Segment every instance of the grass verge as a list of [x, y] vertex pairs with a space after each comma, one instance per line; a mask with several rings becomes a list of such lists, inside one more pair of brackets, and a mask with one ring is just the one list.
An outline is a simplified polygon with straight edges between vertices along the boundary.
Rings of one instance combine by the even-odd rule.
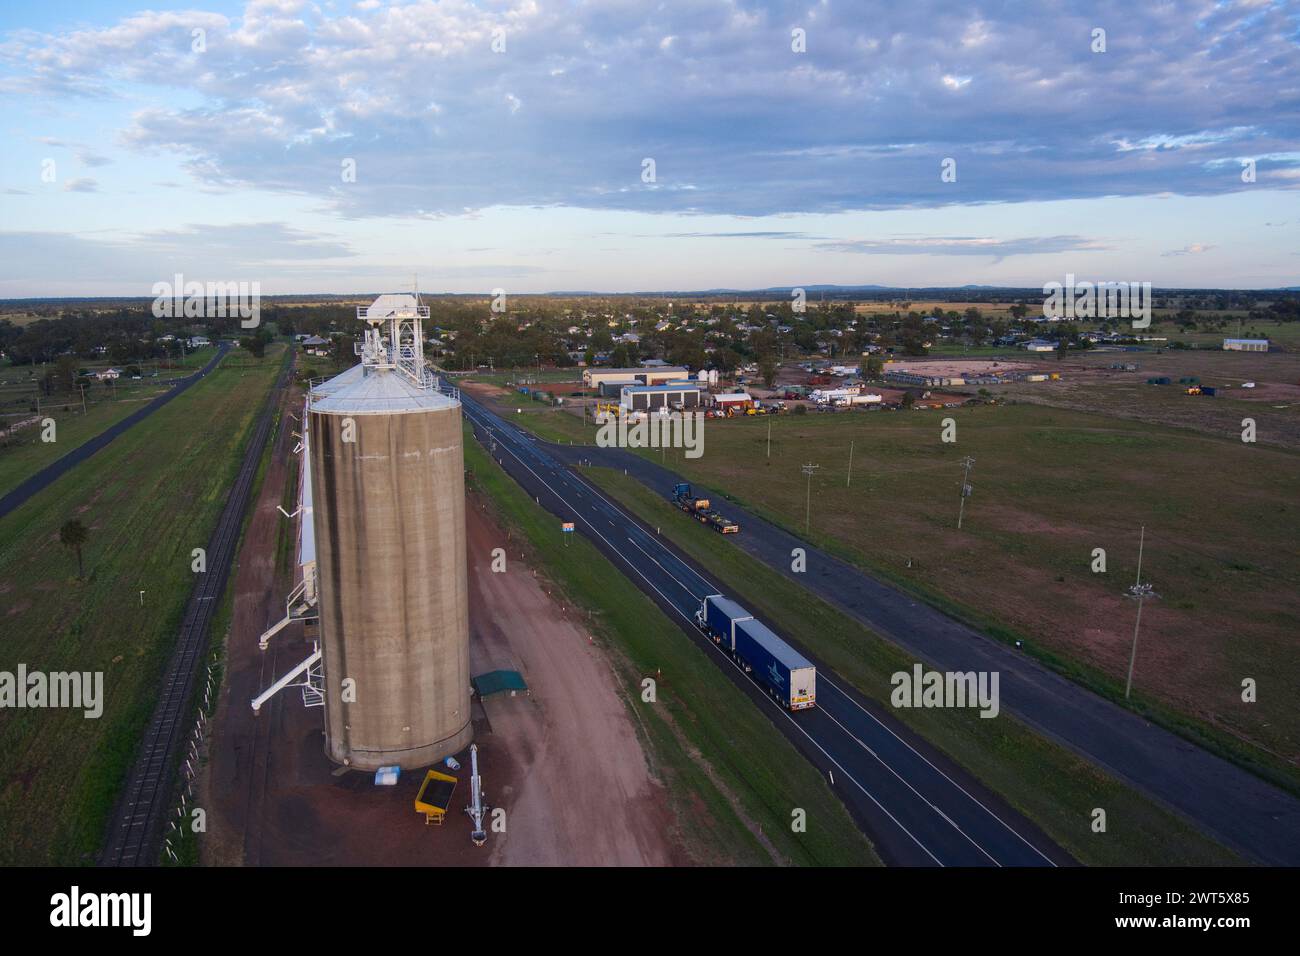
[[[986, 721], [972, 712], [940, 709], [895, 710], [896, 715], [1036, 824], [1077, 859], [1089, 865], [1167, 865], [1194, 866], [1234, 864], [1242, 861], [1177, 817], [1067, 749], [1044, 738], [1009, 715]], [[736, 547], [721, 536], [685, 516], [634, 479], [611, 470], [594, 468], [583, 473], [714, 574], [720, 584], [764, 615], [866, 695], [888, 707], [891, 675], [914, 664], [901, 650]], [[1096, 835], [1091, 831], [1092, 811], [1099, 806], [1107, 811], [1108, 832]]]
[[[696, 645], [586, 540], [576, 535], [566, 548], [556, 531], [556, 519], [539, 506], [482, 450], [466, 427], [465, 454], [470, 486], [490, 498], [500, 520], [521, 532], [538, 564], [570, 601], [589, 612], [591, 630], [613, 654], [624, 695], [647, 739], [654, 768], [667, 785], [681, 832], [701, 863], [771, 864], [773, 851], [782, 862], [804, 865], [879, 865], [873, 849], [820, 775]], [[657, 703], [642, 703], [640, 681], [647, 676], [657, 679]], [[807, 832], [791, 832], [792, 811], [799, 807], [806, 812]]]
[[[154, 705], [154, 689], [167, 663], [193, 582], [192, 549], [206, 546], [239, 466], [254, 422], [281, 365], [284, 349], [274, 346], [260, 363], [242, 368], [220, 368], [29, 500], [23, 507], [0, 520], [0, 581], [6, 636], [0, 647], [0, 670], [13, 671], [21, 661], [31, 670], [104, 672], [104, 712], [99, 719], [84, 719], [80, 711], [64, 709], [14, 710], [0, 724], [0, 864], [85, 864], [93, 859], [117, 795]], [[76, 558], [58, 543], [58, 528], [69, 518], [79, 517], [90, 531], [84, 550], [86, 578], [76, 578]]]

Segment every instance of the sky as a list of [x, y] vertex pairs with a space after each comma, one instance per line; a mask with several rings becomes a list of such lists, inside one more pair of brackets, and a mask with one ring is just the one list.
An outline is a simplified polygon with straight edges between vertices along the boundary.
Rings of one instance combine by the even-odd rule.
[[1040, 286], [1067, 277], [1179, 287], [1269, 288], [1300, 285], [1300, 1], [975, 3], [692, 0], [452, 0], [431, 2], [257, 0], [205, 3], [43, 0], [0, 7], [0, 297], [151, 295], [157, 281], [257, 281], [263, 294], [420, 290], [430, 292], [654, 291], [871, 284], [906, 287], [980, 285]]

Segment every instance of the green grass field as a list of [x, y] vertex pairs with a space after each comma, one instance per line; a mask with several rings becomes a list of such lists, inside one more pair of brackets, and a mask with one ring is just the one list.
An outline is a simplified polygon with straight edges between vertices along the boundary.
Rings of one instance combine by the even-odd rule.
[[[71, 408], [43, 409], [41, 417], [53, 418], [55, 422], [54, 442], [46, 442], [41, 439], [42, 427], [38, 424], [19, 430], [11, 442], [0, 448], [0, 495], [12, 489], [38, 471], [137, 410], [153, 395], [136, 400], [104, 401], [88, 406], [84, 415], [79, 405]], [[160, 394], [162, 389], [152, 394]]]
[[[714, 489], [724, 489], [762, 515], [802, 535], [809, 491], [812, 503], [811, 539], [1009, 640], [1024, 638], [1032, 651], [1101, 693], [1120, 698], [1131, 645], [1135, 606], [1123, 595], [1135, 578], [1139, 525], [1147, 526], [1143, 574], [1162, 597], [1145, 607], [1134, 694], [1137, 706], [1281, 782], [1300, 783], [1300, 698], [1284, 690], [1300, 682], [1300, 657], [1293, 651], [1300, 611], [1300, 552], [1295, 547], [1300, 456], [1288, 451], [1074, 411], [1020, 404], [943, 411], [779, 417], [772, 422], [772, 458], [766, 459], [766, 420], [709, 422], [703, 458], [693, 461], [668, 453], [668, 465]], [[962, 532], [956, 530], [963, 457], [976, 459]], [[1245, 677], [1267, 688], [1255, 703], [1244, 703], [1240, 694]], [[956, 443], [940, 441], [945, 417], [956, 422]], [[1091, 570], [1096, 548], [1106, 551], [1106, 572]], [[810, 488], [799, 465], [820, 464]], [[847, 483], [850, 441], [855, 452], [852, 485]]]
[[[155, 685], [168, 658], [193, 581], [191, 549], [206, 547], [251, 428], [280, 366], [284, 349], [273, 346], [262, 362], [218, 370], [0, 521], [0, 612], [5, 638], [0, 644], [0, 670], [14, 671], [20, 662], [39, 671], [103, 671], [105, 710], [98, 720], [83, 719], [80, 710], [8, 710], [0, 729], [0, 863], [90, 863], [100, 843], [106, 819], [153, 705]], [[58, 527], [75, 516], [90, 530], [84, 550], [86, 578], [78, 581], [76, 557], [58, 542]]]
[[[731, 801], [739, 801], [741, 813], [756, 825], [783, 862], [805, 865], [878, 865], [878, 858], [821, 776], [786, 740], [751, 701], [729, 682], [724, 673], [591, 545], [576, 534], [566, 548], [555, 531], [555, 519], [532, 501], [484, 452], [466, 428], [465, 457], [471, 485], [491, 498], [500, 520], [524, 533], [538, 565], [576, 605], [591, 612], [591, 629], [612, 652], [624, 684], [622, 692], [650, 748], [653, 768], [665, 780], [682, 834], [700, 857], [698, 861], [757, 865], [773, 863], [771, 854], [741, 819]], [[640, 679], [656, 675], [658, 703], [641, 702]], [[793, 809], [805, 809], [808, 825], [805, 833], [791, 832]]]
[[[97, 381], [86, 389], [84, 408], [80, 391], [40, 397], [40, 417], [55, 419], [55, 442], [42, 441], [42, 429], [39, 425], [29, 426], [6, 436], [0, 447], [0, 494], [14, 487], [33, 474], [167, 391], [170, 380], [184, 377], [202, 366], [216, 354], [216, 347], [206, 347], [188, 356], [184, 364], [172, 369], [162, 368], [158, 378], [147, 377], [153, 366], [145, 367], [145, 377], [138, 381], [122, 377], [111, 386]], [[6, 422], [15, 422], [36, 416], [36, 388], [27, 368], [4, 368], [0, 375], [0, 414]], [[224, 359], [225, 366], [241, 364], [245, 357], [238, 351]], [[106, 360], [82, 363], [87, 368], [108, 367]]]
[[[896, 715], [1032, 820], [1078, 860], [1089, 865], [1217, 865], [1241, 861], [1179, 819], [1067, 749], [1049, 741], [1008, 715], [986, 721], [968, 711], [942, 709], [895, 710]], [[743, 595], [743, 604], [769, 617], [781, 632], [797, 641], [869, 697], [888, 708], [892, 673], [910, 669], [915, 659], [734, 546], [731, 541], [686, 516], [631, 477], [597, 467], [583, 472], [629, 510], [652, 526], [708, 569], [729, 594]], [[1089, 825], [1094, 807], [1106, 808], [1110, 824], [1107, 834], [1093, 834]]]
[[[1139, 526], [1147, 527], [1143, 574], [1162, 597], [1145, 606], [1133, 701], [1139, 711], [1292, 790], [1300, 789], [1300, 698], [1285, 691], [1300, 682], [1300, 656], [1293, 652], [1300, 612], [1300, 552], [1295, 547], [1300, 456], [1288, 448], [1242, 443], [1236, 431], [1225, 437], [1080, 411], [1019, 403], [939, 411], [877, 412], [707, 421], [704, 457], [692, 461], [671, 450], [641, 452], [795, 532], [804, 535], [806, 498], [812, 501], [811, 540], [1007, 641], [1022, 639], [1030, 652], [1099, 693], [1122, 701], [1135, 609], [1125, 592], [1135, 579]], [[550, 409], [511, 418], [552, 442], [587, 443], [593, 431], [572, 414]], [[963, 530], [956, 530], [963, 457], [976, 459]], [[1266, 688], [1252, 704], [1241, 700], [1242, 681], [1250, 677]], [[955, 421], [957, 442], [941, 441], [942, 421]], [[1106, 551], [1106, 572], [1093, 573], [1093, 551]], [[799, 467], [805, 462], [820, 465], [809, 487]], [[854, 453], [852, 485], [847, 485], [850, 442]], [[772, 427], [772, 458], [766, 457], [768, 424]]]

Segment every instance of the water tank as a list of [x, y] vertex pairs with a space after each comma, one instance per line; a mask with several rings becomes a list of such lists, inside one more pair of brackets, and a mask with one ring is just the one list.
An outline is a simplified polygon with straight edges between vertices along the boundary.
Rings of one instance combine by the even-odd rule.
[[326, 752], [333, 761], [368, 771], [393, 764], [409, 770], [427, 766], [464, 749], [471, 739], [466, 560], [461, 403], [433, 389], [421, 388], [397, 370], [357, 366], [312, 390], [308, 412], [310, 466], [312, 472], [325, 710]]

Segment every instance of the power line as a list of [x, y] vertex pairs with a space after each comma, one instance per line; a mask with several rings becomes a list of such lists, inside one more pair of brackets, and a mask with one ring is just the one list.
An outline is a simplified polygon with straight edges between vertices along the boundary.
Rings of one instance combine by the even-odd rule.
[[961, 490], [958, 522], [957, 529], [961, 529], [964, 512], [964, 503], [967, 497], [969, 497], [973, 489], [970, 483], [970, 470], [976, 461], [971, 457], [967, 456], [962, 463], [965, 469]]
[[1145, 527], [1141, 526], [1139, 551], [1135, 584], [1128, 589], [1127, 595], [1136, 599], [1138, 603], [1130, 661], [1126, 682], [1125, 698], [1129, 700], [1135, 663], [1142, 608], [1144, 600], [1148, 598], [1159, 598], [1150, 583], [1143, 584], [1141, 580], [1141, 567], [1144, 547]]
[[805, 533], [808, 534], [810, 530], [810, 501], [811, 479], [814, 473], [820, 466], [815, 464], [807, 463], [801, 466], [801, 471], [807, 478], [806, 509], [806, 524]]

